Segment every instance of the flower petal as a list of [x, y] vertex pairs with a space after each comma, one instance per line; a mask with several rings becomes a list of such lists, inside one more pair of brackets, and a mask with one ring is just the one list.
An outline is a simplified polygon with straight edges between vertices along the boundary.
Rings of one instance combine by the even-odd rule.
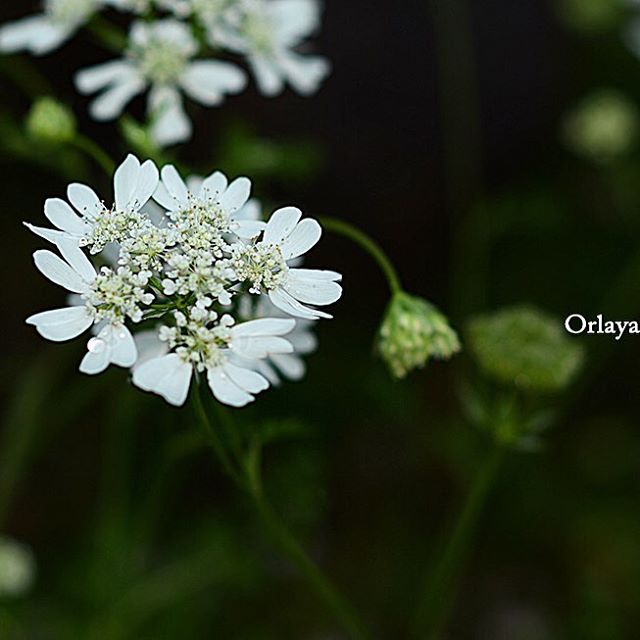
[[181, 206], [187, 204], [189, 195], [187, 187], [185, 183], [174, 165], [167, 165], [161, 170], [162, 183], [171, 197], [172, 199], [172, 204], [168, 209], [174, 209], [178, 206]]
[[207, 106], [217, 106], [223, 101], [226, 94], [233, 94], [241, 92], [247, 86], [247, 76], [240, 68], [233, 64], [225, 62], [212, 60], [190, 62], [181, 78], [180, 83], [186, 94], [196, 101]]
[[333, 317], [326, 313], [303, 305], [280, 287], [269, 292], [269, 298], [275, 306], [286, 313], [295, 317], [311, 320], [315, 320], [321, 318], [330, 319]]
[[93, 323], [93, 319], [85, 306], [72, 306], [43, 312], [35, 314], [26, 319], [26, 323], [35, 326], [39, 334], [50, 341], [60, 342], [72, 339], [78, 336], [88, 329]]
[[269, 383], [263, 376], [256, 372], [233, 364], [228, 362], [223, 367], [225, 371], [233, 382], [242, 389], [250, 393], [256, 394], [269, 388]]
[[183, 360], [179, 354], [171, 353], [148, 361], [135, 369], [133, 375], [133, 384], [146, 391], [150, 391], [162, 396], [170, 404], [177, 406], [184, 404], [188, 394], [193, 370], [191, 365]]
[[93, 220], [106, 208], [93, 189], [86, 185], [77, 183], [73, 183], [68, 186], [67, 191], [67, 196], [69, 200], [78, 212], [88, 219]]
[[263, 241], [268, 244], [279, 244], [292, 232], [300, 220], [302, 213], [298, 208], [292, 207], [285, 207], [274, 212], [268, 222], [264, 234]]
[[147, 160], [141, 166], [139, 171], [138, 180], [133, 193], [132, 199], [128, 204], [137, 210], [141, 209], [149, 200], [156, 190], [159, 183], [159, 173], [155, 163], [151, 160]]
[[297, 300], [304, 303], [323, 306], [336, 302], [342, 296], [342, 287], [332, 280], [306, 275], [313, 270], [299, 269], [291, 269], [287, 275], [285, 280], [281, 286], [288, 293]]
[[3, 26], [0, 30], [0, 51], [7, 53], [12, 53], [28, 49], [33, 55], [43, 55], [55, 49], [67, 39], [71, 34], [70, 30], [59, 26], [44, 15], [37, 15], [21, 19]]
[[88, 285], [76, 271], [58, 256], [50, 251], [46, 250], [39, 250], [34, 253], [34, 262], [39, 271], [46, 277], [53, 282], [74, 293], [85, 293], [88, 289]]
[[228, 185], [228, 181], [226, 177], [222, 172], [216, 171], [206, 178], [203, 181], [200, 188], [200, 196], [205, 199], [212, 201], [219, 202], [222, 195], [227, 189]]
[[61, 199], [57, 198], [51, 198], [46, 200], [44, 208], [45, 215], [54, 226], [66, 232], [77, 235], [84, 235], [88, 230], [88, 226], [73, 210], [68, 203]]
[[150, 93], [148, 110], [152, 120], [150, 131], [151, 138], [159, 146], [164, 147], [186, 141], [192, 136], [192, 127], [191, 122], [184, 109], [181, 95], [175, 88], [171, 87], [154, 88]]
[[307, 218], [298, 223], [294, 229], [285, 240], [282, 246], [283, 255], [286, 260], [293, 259], [304, 254], [317, 244], [321, 237], [322, 233], [322, 229], [319, 223], [315, 219]]
[[62, 238], [65, 237], [65, 232], [36, 226], [26, 222], [22, 223], [31, 231], [35, 234], [45, 239], [46, 240], [55, 244]]
[[77, 240], [68, 238], [62, 238], [57, 245], [63, 257], [76, 273], [88, 284], [94, 281], [96, 277], [96, 271], [92, 263], [80, 248]]
[[234, 338], [241, 337], [276, 336], [285, 335], [292, 331], [295, 327], [295, 320], [286, 318], [262, 318], [241, 323], [232, 328], [231, 333]]
[[294, 381], [301, 380], [304, 376], [306, 372], [306, 366], [303, 360], [299, 357], [293, 354], [287, 354], [279, 355], [277, 354], [270, 357], [271, 361], [284, 376], [290, 380]]
[[210, 368], [207, 373], [207, 377], [211, 391], [218, 400], [222, 403], [238, 408], [245, 406], [254, 400], [253, 396], [237, 386], [225, 372], [221, 366], [214, 368]]
[[245, 205], [249, 198], [251, 190], [251, 181], [245, 177], [240, 177], [232, 182], [220, 198], [220, 203], [224, 211], [230, 214], [234, 213]]
[[127, 157], [117, 169], [114, 176], [114, 189], [116, 206], [118, 210], [123, 210], [127, 209], [128, 205], [132, 200], [137, 186], [141, 167], [139, 160], [134, 155], [130, 154]]

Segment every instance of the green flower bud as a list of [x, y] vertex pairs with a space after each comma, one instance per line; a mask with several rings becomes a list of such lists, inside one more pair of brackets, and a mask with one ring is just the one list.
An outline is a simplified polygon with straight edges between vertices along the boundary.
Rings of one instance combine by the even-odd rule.
[[447, 359], [460, 350], [460, 344], [457, 334], [450, 326], [446, 317], [427, 301], [400, 291], [394, 295], [389, 305], [379, 332], [377, 345], [379, 353], [388, 366], [392, 375], [397, 378], [404, 378], [412, 369], [424, 367], [429, 358]]
[[599, 90], [589, 96], [573, 111], [565, 119], [563, 126], [563, 136], [566, 146], [575, 153], [597, 163], [606, 164], [629, 153], [635, 145], [638, 131], [638, 112], [634, 104], [623, 95], [613, 90]]
[[6, 537], [0, 537], [0, 597], [14, 597], [22, 595], [30, 589], [35, 579], [35, 559], [30, 549], [24, 545]]
[[567, 25], [579, 31], [590, 33], [600, 32], [617, 26], [623, 15], [623, 3], [618, 0], [562, 0], [559, 5], [560, 16]]
[[545, 392], [558, 391], [566, 387], [580, 370], [584, 357], [582, 346], [565, 334], [562, 324], [554, 318], [531, 307], [521, 305], [478, 317], [470, 322], [468, 332], [470, 350], [478, 364], [488, 375], [500, 381], [524, 390]]
[[52, 98], [47, 97], [36, 100], [27, 118], [26, 124], [28, 133], [33, 139], [50, 144], [59, 144], [71, 141], [76, 133], [76, 122], [74, 114], [64, 105]]

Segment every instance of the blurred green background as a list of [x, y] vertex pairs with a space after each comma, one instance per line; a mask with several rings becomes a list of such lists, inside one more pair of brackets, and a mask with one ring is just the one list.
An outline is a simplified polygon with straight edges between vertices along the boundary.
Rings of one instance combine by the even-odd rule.
[[[317, 97], [264, 99], [252, 90], [214, 111], [195, 109], [196, 137], [175, 156], [200, 170], [252, 176], [257, 194], [272, 205], [297, 204], [309, 215], [331, 215], [355, 223], [381, 242], [401, 273], [406, 289], [431, 300], [447, 313], [463, 338], [463, 353], [449, 363], [433, 363], [403, 381], [393, 381], [371, 346], [388, 299], [385, 284], [366, 256], [345, 240], [327, 235], [310, 261], [344, 273], [345, 298], [334, 308], [335, 320], [319, 325], [320, 345], [305, 380], [266, 394], [237, 418], [241, 426], [271, 441], [265, 452], [265, 482], [275, 507], [381, 638], [406, 638], [426, 567], [437, 558], [444, 535], [491, 444], [486, 430], [474, 428], [474, 402], [500, 392], [478, 366], [478, 351], [470, 346], [474, 316], [524, 303], [563, 320], [570, 313], [629, 320], [640, 317], [640, 154], [636, 145], [640, 104], [640, 61], [626, 48], [623, 35], [635, 12], [616, 0], [410, 0], [404, 3], [328, 0], [320, 48], [333, 60], [334, 73]], [[108, 57], [85, 34], [46, 59], [0, 58], [0, 153], [3, 270], [0, 460], [0, 531], [32, 548], [38, 569], [33, 587], [21, 597], [0, 596], [0, 639], [164, 640], [216, 638], [234, 640], [336, 640], [346, 637], [293, 571], [266, 543], [255, 517], [194, 435], [192, 414], [132, 389], [121, 369], [91, 380], [76, 372], [83, 344], [48, 345], [23, 323], [26, 315], [60, 304], [63, 296], [32, 268], [31, 251], [43, 244], [20, 225], [24, 219], [40, 224], [44, 198], [62, 195], [68, 181], [87, 181], [106, 195], [111, 187], [100, 171], [75, 150], [52, 149], [29, 138], [22, 125], [35, 96], [52, 92], [74, 109], [81, 129], [118, 159], [127, 151], [114, 126], [91, 123], [70, 79], [77, 68]], [[587, 336], [582, 372], [566, 390], [534, 397], [535, 411], [552, 412], [553, 425], [535, 451], [510, 451], [483, 512], [441, 636], [453, 640], [636, 640], [640, 626], [640, 404], [637, 337]], [[2, 4], [0, 22], [24, 15], [27, 6]], [[497, 340], [516, 360], [524, 343]], [[131, 113], [141, 117], [143, 104], [135, 102]]]

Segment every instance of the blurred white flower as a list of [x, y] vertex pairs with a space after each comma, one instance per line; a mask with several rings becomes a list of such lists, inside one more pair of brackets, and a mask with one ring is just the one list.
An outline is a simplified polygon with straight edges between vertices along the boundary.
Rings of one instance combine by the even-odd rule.
[[[315, 321], [296, 319], [295, 328], [287, 335], [287, 339], [293, 347], [293, 352], [286, 354], [273, 354], [263, 360], [255, 361], [254, 365], [257, 371], [263, 375], [274, 386], [280, 384], [280, 376], [284, 376], [287, 380], [297, 381], [303, 378], [306, 372], [306, 365], [302, 356], [309, 355], [317, 349], [318, 341], [313, 329]], [[267, 296], [260, 296], [254, 306], [250, 298], [243, 298], [240, 303], [239, 308], [240, 315], [246, 319], [264, 317], [279, 317], [285, 314], [271, 303]]]
[[104, 4], [104, 0], [44, 0], [43, 13], [27, 17], [0, 27], [0, 51], [11, 53], [24, 50], [36, 55], [42, 55], [53, 51], [74, 35], [76, 31], [88, 21]]
[[264, 95], [273, 96], [281, 92], [287, 82], [300, 94], [309, 95], [316, 91], [330, 72], [331, 66], [327, 59], [319, 56], [303, 55], [295, 50], [320, 27], [320, 3], [316, 0], [241, 0], [234, 5], [234, 12], [230, 19], [223, 23], [216, 23], [215, 27], [207, 32], [212, 46], [223, 46], [229, 50], [246, 56], [261, 91]]
[[[206, 373], [208, 384], [213, 394], [220, 402], [235, 407], [241, 407], [253, 401], [256, 394], [267, 389], [269, 385], [267, 379], [249, 367], [243, 367], [231, 360], [234, 355], [249, 361], [263, 359], [270, 355], [289, 353], [293, 351], [291, 344], [281, 336], [290, 332], [295, 326], [295, 320], [266, 318], [235, 325], [231, 317], [226, 315], [211, 329], [203, 329], [201, 316], [180, 321], [177, 328], [161, 331], [160, 336], [174, 352], [151, 359], [134, 369], [133, 383], [144, 390], [159, 394], [171, 404], [179, 406], [185, 403], [190, 386], [193, 372]], [[219, 320], [215, 313], [209, 313], [207, 323]]]
[[29, 591], [35, 582], [36, 570], [36, 564], [34, 556], [30, 548], [23, 544], [5, 536], [0, 536], [0, 597], [19, 597]]
[[112, 120], [121, 114], [126, 104], [137, 95], [149, 88], [148, 109], [152, 122], [149, 134], [157, 145], [166, 146], [187, 140], [192, 134], [192, 125], [183, 107], [181, 91], [194, 100], [206, 106], [215, 106], [222, 103], [226, 95], [240, 92], [246, 87], [246, 77], [243, 71], [231, 63], [215, 60], [193, 60], [199, 49], [198, 43], [190, 29], [183, 23], [174, 19], [164, 19], [152, 23], [136, 22], [131, 28], [129, 46], [124, 58], [95, 66], [78, 72], [76, 76], [76, 86], [82, 94], [102, 93], [92, 103], [90, 110], [92, 116], [99, 121]]
[[154, 3], [159, 5], [158, 0], [104, 0], [105, 4], [113, 7], [119, 10], [124, 11], [131, 12], [139, 15], [143, 15], [148, 12], [153, 8]]

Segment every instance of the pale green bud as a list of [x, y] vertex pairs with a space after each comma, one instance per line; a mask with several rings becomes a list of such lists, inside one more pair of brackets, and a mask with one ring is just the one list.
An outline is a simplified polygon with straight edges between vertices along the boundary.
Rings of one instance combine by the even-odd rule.
[[57, 144], [69, 142], [73, 139], [76, 133], [76, 119], [71, 110], [51, 97], [45, 97], [37, 100], [34, 104], [27, 118], [26, 124], [28, 133], [33, 139], [50, 144]]
[[566, 387], [580, 370], [584, 357], [582, 346], [566, 335], [562, 325], [558, 320], [529, 306], [520, 306], [477, 317], [470, 322], [468, 333], [469, 348], [477, 363], [488, 375], [500, 381], [524, 390], [545, 392], [558, 391]]
[[394, 295], [388, 307], [378, 335], [378, 351], [394, 377], [403, 378], [414, 369], [424, 367], [430, 358], [447, 359], [460, 350], [460, 344], [457, 334], [450, 326], [446, 317], [427, 301], [400, 291]]
[[561, 0], [558, 9], [561, 17], [567, 25], [577, 30], [588, 33], [594, 33], [617, 27], [623, 15], [623, 2], [619, 0]]
[[606, 164], [629, 153], [633, 148], [637, 140], [639, 117], [635, 105], [623, 95], [613, 90], [599, 90], [589, 96], [573, 111], [566, 116], [563, 125], [563, 138], [567, 147], [575, 153], [595, 162]]
[[0, 536], [0, 598], [21, 596], [30, 589], [35, 579], [35, 559], [30, 549], [24, 545], [4, 536]]

